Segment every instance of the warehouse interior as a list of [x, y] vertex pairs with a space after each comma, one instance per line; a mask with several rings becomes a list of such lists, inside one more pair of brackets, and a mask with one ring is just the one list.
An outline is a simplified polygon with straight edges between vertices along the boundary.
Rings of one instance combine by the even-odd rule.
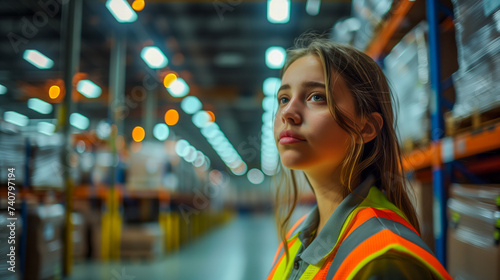
[[[413, 199], [421, 227], [421, 236], [454, 279], [500, 279], [500, 1], [490, 0], [301, 0], [200, 0], [180, 1], [158, 0], [1, 0], [0, 5], [0, 250], [0, 279], [266, 279], [279, 244], [275, 220], [275, 180], [279, 159], [272, 128], [281, 71], [287, 52], [302, 33], [315, 32], [335, 42], [351, 45], [372, 57], [385, 72], [398, 105], [394, 107], [399, 144], [403, 152], [403, 168], [413, 188]], [[304, 180], [294, 220], [309, 212], [316, 202], [314, 194]]]

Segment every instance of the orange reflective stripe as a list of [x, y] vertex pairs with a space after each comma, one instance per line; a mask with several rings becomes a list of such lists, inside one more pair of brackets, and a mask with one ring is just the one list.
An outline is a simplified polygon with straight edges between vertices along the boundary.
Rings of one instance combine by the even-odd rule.
[[[353, 277], [353, 272], [357, 272], [356, 269], [361, 262], [378, 252], [394, 248], [395, 245], [399, 245], [404, 247], [410, 251], [418, 259], [425, 261], [434, 272], [439, 274], [446, 279], [451, 279], [451, 278], [439, 261], [431, 254], [424, 249], [387, 229], [385, 229], [365, 240], [359, 245], [344, 259], [339, 268], [332, 279], [347, 279]], [[387, 245], [387, 240], [394, 240], [395, 242]]]
[[307, 213], [306, 215], [305, 215], [298, 220], [292, 227], [287, 234], [286, 238], [288, 239], [292, 236], [291, 235], [294, 231], [303, 221], [308, 215]]
[[[289, 239], [294, 230], [299, 226], [308, 215], [309, 214], [306, 214], [297, 221], [292, 227], [289, 231], [286, 236], [287, 239]], [[278, 258], [279, 254], [283, 248], [283, 242], [280, 242], [278, 249], [273, 260], [273, 266]], [[289, 243], [288, 247], [292, 246]]]
[[317, 273], [313, 279], [314, 280], [325, 280], [329, 269], [331, 265], [335, 255], [335, 252], [332, 252], [328, 257], [324, 264], [323, 264], [321, 268]]
[[407, 222], [404, 218], [400, 216], [396, 213], [391, 210], [387, 209], [377, 209], [372, 207], [368, 207], [358, 212], [353, 221], [345, 237], [349, 236], [354, 230], [372, 217], [376, 217], [385, 218], [402, 224], [410, 229], [420, 236], [413, 226]]
[[[275, 273], [277, 269], [286, 255], [284, 254], [282, 254], [278, 261], [274, 266], [272, 270], [267, 278], [267, 280], [272, 280]], [[295, 239], [294, 239], [288, 243], [288, 248], [289, 248], [299, 239], [297, 238]], [[282, 242], [281, 245], [280, 247], [282, 247]], [[279, 251], [278, 252], [279, 254]]]

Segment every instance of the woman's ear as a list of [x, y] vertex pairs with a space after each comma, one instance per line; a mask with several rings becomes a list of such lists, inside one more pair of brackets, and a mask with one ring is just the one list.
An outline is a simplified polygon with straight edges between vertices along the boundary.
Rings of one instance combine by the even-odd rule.
[[379, 112], [376, 112], [371, 113], [373, 120], [374, 121], [370, 121], [370, 119], [365, 119], [365, 122], [364, 126], [361, 131], [361, 134], [363, 138], [363, 142], [365, 143], [369, 142], [374, 139], [377, 135], [377, 131], [381, 130], [383, 126], [383, 119]]

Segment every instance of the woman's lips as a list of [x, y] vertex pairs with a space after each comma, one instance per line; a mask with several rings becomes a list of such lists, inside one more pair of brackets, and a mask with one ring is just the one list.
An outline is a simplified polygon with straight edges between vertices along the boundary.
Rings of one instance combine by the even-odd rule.
[[302, 140], [297, 138], [291, 137], [285, 137], [287, 136], [280, 138], [279, 143], [283, 145], [289, 144], [300, 143], [298, 142], [303, 142], [306, 140]]

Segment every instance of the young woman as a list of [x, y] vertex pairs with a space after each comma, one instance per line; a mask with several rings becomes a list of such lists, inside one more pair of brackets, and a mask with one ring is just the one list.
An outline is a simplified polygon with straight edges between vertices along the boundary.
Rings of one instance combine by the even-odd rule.
[[[415, 211], [409, 199], [406, 179], [402, 169], [401, 153], [394, 127], [393, 102], [387, 80], [378, 65], [367, 55], [353, 48], [309, 35], [298, 40], [296, 48], [288, 52], [287, 61], [282, 71], [282, 82], [277, 95], [278, 108], [274, 119], [274, 134], [281, 160], [281, 173], [286, 175], [285, 184], [278, 184], [276, 213], [279, 234], [282, 242], [275, 257], [268, 279], [452, 279], [419, 236], [419, 227]], [[288, 230], [290, 219], [298, 200], [297, 171], [303, 172], [313, 191], [317, 201], [317, 206]]]

